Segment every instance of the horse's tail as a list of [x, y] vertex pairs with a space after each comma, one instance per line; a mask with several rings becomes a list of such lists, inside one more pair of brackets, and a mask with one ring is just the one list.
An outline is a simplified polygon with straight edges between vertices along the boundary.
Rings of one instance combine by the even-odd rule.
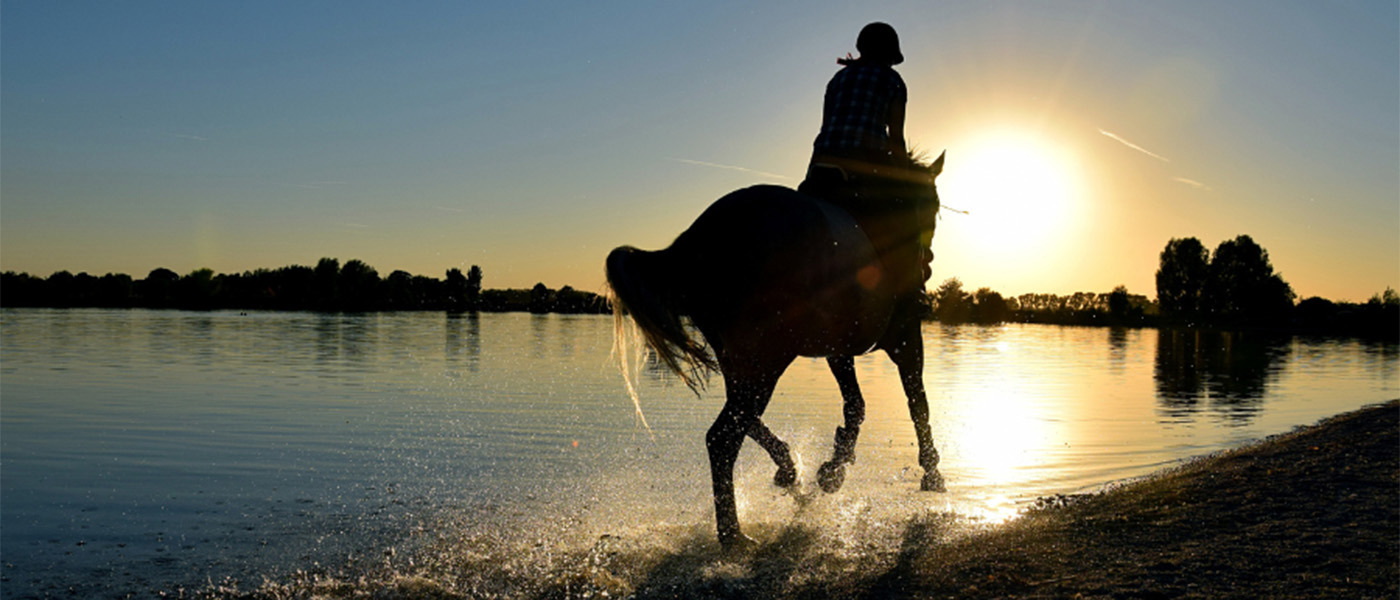
[[621, 360], [621, 367], [630, 394], [640, 410], [633, 380], [627, 341], [629, 337], [625, 324], [626, 316], [630, 315], [640, 330], [645, 341], [664, 365], [678, 376], [690, 389], [698, 394], [708, 371], [718, 371], [718, 364], [708, 352], [704, 343], [691, 336], [682, 321], [683, 307], [679, 306], [680, 295], [675, 282], [679, 274], [676, 267], [667, 260], [667, 251], [645, 251], [629, 246], [623, 246], [612, 251], [606, 259], [606, 276], [610, 289], [608, 297], [613, 309], [615, 328], [615, 351]]

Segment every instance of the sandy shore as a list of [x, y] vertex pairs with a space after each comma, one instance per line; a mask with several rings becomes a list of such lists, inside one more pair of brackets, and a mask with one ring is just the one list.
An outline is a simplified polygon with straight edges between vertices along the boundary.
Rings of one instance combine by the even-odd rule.
[[949, 545], [913, 549], [886, 576], [868, 586], [857, 586], [844, 595], [865, 597], [1056, 598], [1396, 598], [1400, 593], [1400, 435], [1400, 403], [1395, 401], [1325, 420], [1317, 425], [1205, 459], [1109, 492], [1051, 503], [1006, 527]]
[[947, 515], [926, 514], [889, 528], [892, 538], [860, 550], [819, 527], [798, 524], [756, 533], [761, 546], [747, 556], [721, 556], [708, 526], [649, 535], [645, 540], [603, 536], [591, 550], [553, 548], [518, 563], [491, 546], [457, 540], [421, 556], [412, 568], [395, 567], [345, 578], [309, 574], [295, 581], [265, 584], [255, 591], [207, 590], [199, 596], [254, 598], [474, 598], [478, 597], [595, 598], [1394, 598], [1400, 595], [1400, 400], [1338, 416], [1251, 446], [1196, 460], [1174, 469], [1097, 494], [1046, 499], [1020, 519], [995, 527], [975, 527]]

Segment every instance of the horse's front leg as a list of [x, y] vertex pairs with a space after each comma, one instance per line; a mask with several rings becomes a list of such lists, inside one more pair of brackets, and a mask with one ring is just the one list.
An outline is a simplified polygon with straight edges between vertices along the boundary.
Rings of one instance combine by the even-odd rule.
[[827, 359], [828, 365], [836, 379], [843, 398], [844, 426], [837, 428], [835, 436], [834, 449], [832, 458], [821, 466], [818, 473], [818, 481], [824, 492], [833, 493], [840, 489], [844, 481], [845, 466], [855, 461], [855, 446], [865, 411], [865, 403], [855, 373], [853, 356], [834, 356]]
[[780, 487], [787, 488], [794, 486], [797, 481], [797, 470], [788, 445], [777, 437], [759, 418], [753, 418], [748, 430], [748, 436], [760, 445], [770, 456], [777, 467], [774, 479], [774, 484]]
[[899, 342], [886, 349], [897, 368], [908, 400], [909, 409], [919, 447], [919, 463], [925, 472], [921, 481], [921, 490], [941, 492], [946, 491], [944, 480], [938, 469], [940, 458], [934, 443], [929, 423], [929, 409], [923, 382], [923, 344], [918, 322], [914, 320], [898, 337]]

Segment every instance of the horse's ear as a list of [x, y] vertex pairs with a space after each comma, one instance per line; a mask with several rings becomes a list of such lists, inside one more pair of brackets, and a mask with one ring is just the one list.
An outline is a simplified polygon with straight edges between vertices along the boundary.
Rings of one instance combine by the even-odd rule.
[[936, 177], [942, 172], [946, 155], [946, 150], [939, 154], [939, 156], [930, 166], [929, 171]]

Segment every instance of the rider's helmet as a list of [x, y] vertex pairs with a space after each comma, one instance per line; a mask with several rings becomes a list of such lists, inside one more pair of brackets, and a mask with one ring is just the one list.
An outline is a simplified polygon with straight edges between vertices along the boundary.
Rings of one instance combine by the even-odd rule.
[[893, 27], [883, 22], [875, 22], [867, 25], [860, 31], [856, 45], [862, 59], [870, 59], [894, 65], [902, 63], [903, 59], [897, 34]]

